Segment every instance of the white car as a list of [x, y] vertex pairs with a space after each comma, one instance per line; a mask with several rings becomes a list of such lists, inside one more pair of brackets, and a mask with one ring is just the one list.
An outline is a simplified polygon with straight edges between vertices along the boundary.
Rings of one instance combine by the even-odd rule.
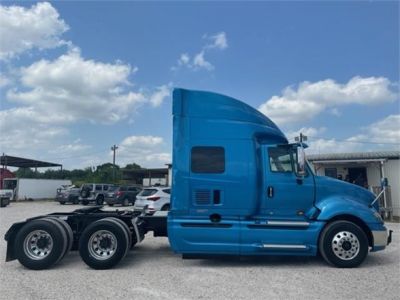
[[170, 208], [170, 199], [171, 187], [151, 187], [149, 188], [145, 188], [136, 196], [136, 200], [134, 206], [134, 210], [142, 210], [146, 205], [149, 213], [153, 213], [156, 211], [168, 211]]

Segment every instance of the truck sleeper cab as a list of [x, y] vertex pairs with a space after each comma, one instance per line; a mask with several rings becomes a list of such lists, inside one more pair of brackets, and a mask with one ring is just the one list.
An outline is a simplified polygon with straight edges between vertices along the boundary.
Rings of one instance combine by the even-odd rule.
[[378, 206], [368, 207], [374, 199], [373, 194], [363, 188], [337, 180], [316, 176], [310, 166], [302, 161], [304, 143], [289, 144], [285, 136], [273, 122], [260, 112], [240, 101], [213, 93], [175, 89], [173, 97], [173, 175], [171, 209], [168, 218], [168, 235], [171, 246], [175, 252], [191, 257], [211, 254], [258, 255], [316, 255], [319, 251], [328, 263], [341, 267], [356, 267], [365, 259], [369, 248], [373, 251], [384, 249], [388, 242], [389, 235], [377, 210]]
[[170, 211], [160, 211], [151, 215], [145, 206], [141, 212], [126, 210], [109, 211], [96, 207], [80, 209], [70, 213], [57, 213], [33, 218], [12, 225], [4, 237], [8, 243], [6, 261], [17, 259], [25, 266], [32, 269], [42, 269], [50, 267], [62, 259], [69, 250], [78, 250], [84, 262], [94, 269], [108, 269], [119, 263], [131, 247], [143, 240], [145, 234], [152, 231], [155, 236], [167, 236], [172, 249], [185, 257], [201, 257], [205, 255], [303, 255], [310, 256], [320, 254], [328, 263], [338, 267], [356, 267], [363, 262], [369, 251], [383, 250], [391, 241], [391, 232], [387, 230], [378, 212], [379, 208], [373, 194], [358, 186], [326, 177], [316, 176], [304, 159], [304, 142], [290, 144], [278, 127], [263, 114], [242, 102], [226, 96], [208, 92], [175, 89], [173, 93], [173, 160]]

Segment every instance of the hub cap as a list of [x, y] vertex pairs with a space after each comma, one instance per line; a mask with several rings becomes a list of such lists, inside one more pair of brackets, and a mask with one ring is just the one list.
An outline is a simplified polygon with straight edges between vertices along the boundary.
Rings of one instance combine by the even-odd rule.
[[114, 255], [117, 248], [117, 240], [114, 234], [107, 230], [100, 230], [91, 235], [89, 240], [88, 247], [89, 252], [91, 256], [98, 260], [105, 260], [110, 258]]
[[27, 235], [24, 241], [24, 252], [30, 259], [37, 260], [41, 260], [48, 256], [52, 250], [53, 246], [53, 240], [50, 234], [43, 230], [35, 230]]
[[357, 256], [359, 252], [360, 244], [359, 246], [359, 241], [356, 235], [350, 232], [346, 231], [341, 231], [334, 236], [331, 244], [333, 252], [337, 257], [343, 260], [350, 260]]

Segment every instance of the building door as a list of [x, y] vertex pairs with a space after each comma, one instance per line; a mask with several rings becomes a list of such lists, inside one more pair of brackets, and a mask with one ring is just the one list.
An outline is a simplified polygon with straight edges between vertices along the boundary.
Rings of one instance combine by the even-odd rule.
[[357, 167], [355, 168], [348, 168], [348, 173], [350, 182], [363, 187], [368, 187], [368, 183], [367, 172], [365, 167]]

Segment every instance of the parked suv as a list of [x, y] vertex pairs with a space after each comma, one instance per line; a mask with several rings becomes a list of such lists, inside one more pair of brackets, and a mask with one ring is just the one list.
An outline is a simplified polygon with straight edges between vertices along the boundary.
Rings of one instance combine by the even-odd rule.
[[98, 206], [103, 204], [105, 199], [105, 195], [109, 190], [109, 188], [115, 186], [111, 184], [96, 184], [92, 183], [94, 184], [86, 184], [82, 185], [80, 192], [79, 200], [83, 205], [87, 205], [91, 202], [95, 202]]
[[106, 194], [105, 201], [108, 205], [112, 206], [115, 204], [122, 204], [123, 206], [127, 206], [130, 204], [134, 205], [136, 198], [137, 194], [142, 190], [139, 187], [123, 185], [121, 186], [116, 186], [110, 187], [108, 192]]
[[77, 187], [74, 185], [70, 185], [66, 186], [62, 186], [61, 188], [57, 189], [56, 202], [57, 200], [60, 204], [64, 204], [70, 202], [74, 204], [78, 204], [79, 202], [79, 197], [81, 189]]
[[136, 197], [134, 208], [136, 210], [141, 210], [147, 205], [149, 213], [153, 213], [156, 211], [168, 211], [170, 208], [170, 199], [171, 187], [152, 187], [150, 188], [146, 188], [141, 191]]

